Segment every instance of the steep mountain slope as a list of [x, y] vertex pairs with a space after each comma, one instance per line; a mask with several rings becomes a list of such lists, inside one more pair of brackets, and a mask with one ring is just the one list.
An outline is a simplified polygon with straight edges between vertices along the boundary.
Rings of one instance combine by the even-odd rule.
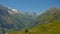
[[25, 26], [23, 23], [19, 22], [18, 23], [18, 19], [17, 21], [14, 17], [11, 16], [13, 15], [9, 15], [11, 14], [7, 11], [12, 11], [13, 13], [13, 11], [5, 7], [1, 6], [0, 7], [0, 32], [3, 34], [7, 31], [9, 31], [20, 30], [26, 27]]
[[36, 17], [35, 16], [37, 15], [30, 15], [23, 13], [18, 12], [11, 9], [7, 8], [3, 6], [0, 6], [0, 32], [4, 32], [2, 33], [9, 31], [15, 31], [23, 29], [27, 27], [30, 27], [32, 22], [35, 21]]
[[[18, 13], [11, 13], [10, 15], [14, 18], [16, 19], [14, 20], [18, 20], [17, 21], [22, 23], [26, 25], [24, 26], [29, 26], [27, 25], [31, 26], [31, 24], [28, 24], [34, 21], [36, 20], [34, 19], [36, 19], [34, 15], [30, 15]], [[34, 18], [33, 19], [33, 17], [34, 17]]]
[[36, 24], [38, 25], [40, 22], [40, 25], [45, 23], [52, 22], [53, 22], [53, 21], [58, 19], [59, 21], [60, 17], [60, 9], [54, 7], [52, 8], [51, 8], [43, 13], [39, 16], [37, 17]]

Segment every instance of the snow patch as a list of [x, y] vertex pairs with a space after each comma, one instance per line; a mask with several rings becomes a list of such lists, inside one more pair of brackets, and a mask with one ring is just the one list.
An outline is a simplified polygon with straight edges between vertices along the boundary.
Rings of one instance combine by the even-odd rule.
[[17, 12], [17, 10], [15, 9], [10, 9], [13, 11]]

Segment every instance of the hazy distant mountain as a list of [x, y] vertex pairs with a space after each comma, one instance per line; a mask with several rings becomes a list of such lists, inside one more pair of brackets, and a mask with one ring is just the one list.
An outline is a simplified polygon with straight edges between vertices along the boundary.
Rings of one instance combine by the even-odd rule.
[[10, 31], [19, 30], [23, 29], [27, 27], [30, 27], [32, 23], [33, 22], [34, 22], [37, 16], [37, 14], [35, 13], [28, 13], [30, 12], [26, 13], [20, 12], [18, 10], [14, 9], [7, 8], [3, 6], [0, 6], [0, 29], [3, 30], [8, 31], [6, 30]]

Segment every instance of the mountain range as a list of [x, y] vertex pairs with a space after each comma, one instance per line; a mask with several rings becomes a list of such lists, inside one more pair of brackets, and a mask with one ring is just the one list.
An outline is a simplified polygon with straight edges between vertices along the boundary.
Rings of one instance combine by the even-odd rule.
[[8, 31], [6, 30], [10, 31], [19, 30], [23, 29], [27, 27], [30, 27], [32, 23], [32, 21], [33, 23], [38, 15], [36, 13], [32, 12], [31, 13], [29, 12], [19, 12], [18, 10], [14, 9], [7, 8], [3, 6], [0, 6], [0, 29], [3, 30]]
[[[22, 12], [18, 10], [9, 8], [2, 6], [0, 6], [0, 33], [5, 34], [5, 32], [9, 32], [9, 34], [13, 34], [11, 32], [15, 33], [16, 34], [15, 30], [16, 31], [20, 31], [16, 33], [20, 34], [18, 33], [20, 33], [22, 29], [24, 31], [21, 33], [26, 34], [24, 32], [25, 30], [23, 29], [26, 29], [30, 31], [28, 33], [34, 34], [38, 34], [36, 33], [41, 34], [45, 34], [43, 33], [47, 34], [53, 34], [58, 33], [59, 34], [60, 30], [59, 28], [60, 24], [60, 9], [55, 7], [50, 8], [43, 13], [39, 15], [37, 13], [33, 12]], [[56, 33], [56, 31], [57, 31], [57, 32]], [[48, 32], [49, 33], [47, 33], [47, 32]]]

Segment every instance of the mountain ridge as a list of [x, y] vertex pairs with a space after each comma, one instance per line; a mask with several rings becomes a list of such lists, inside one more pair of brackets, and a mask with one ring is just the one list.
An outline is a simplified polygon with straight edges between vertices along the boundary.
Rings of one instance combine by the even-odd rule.
[[[17, 11], [17, 12], [12, 10], [12, 9], [7, 8], [3, 6], [0, 6], [1, 7], [0, 10], [0, 21], [3, 21], [0, 23], [3, 23], [3, 25], [0, 25], [3, 26], [5, 24], [6, 24], [6, 28], [10, 29], [8, 28], [10, 27], [11, 29], [11, 26], [13, 26], [13, 29], [16, 28], [16, 30], [20, 30], [19, 29], [27, 27], [26, 25], [27, 25], [32, 22], [33, 21], [35, 21], [35, 18], [34, 17], [36, 16], [24, 14]], [[31, 25], [32, 24], [30, 24], [30, 25]], [[8, 25], [9, 25], [9, 26], [8, 27]], [[5, 22], [5, 23], [4, 23], [4, 22]], [[11, 24], [12, 24], [12, 25], [11, 25]]]

